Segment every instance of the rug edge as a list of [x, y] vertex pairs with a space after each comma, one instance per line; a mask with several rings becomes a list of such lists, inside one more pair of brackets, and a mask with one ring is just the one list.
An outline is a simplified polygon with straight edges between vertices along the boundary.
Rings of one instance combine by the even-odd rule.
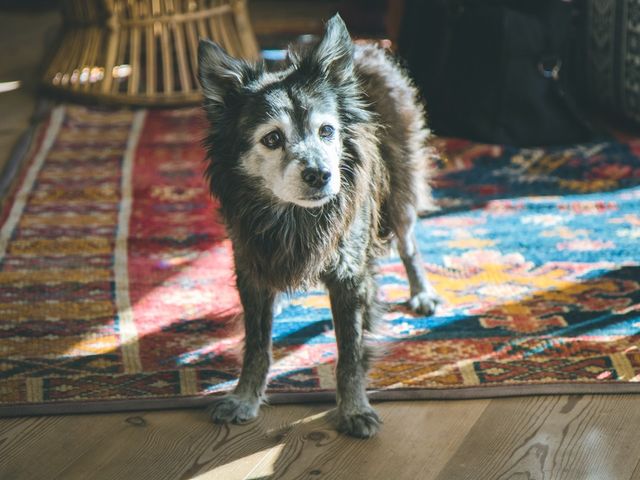
[[[367, 392], [372, 402], [426, 400], [463, 400], [548, 395], [601, 395], [640, 394], [640, 383], [610, 384], [568, 384], [466, 387], [438, 389], [373, 390]], [[129, 400], [131, 399], [76, 402], [58, 402], [31, 404], [15, 404], [11, 406], [0, 406], [0, 417], [109, 413], [194, 408], [203, 408], [218, 397], [217, 396], [195, 396]], [[268, 404], [276, 405], [299, 403], [335, 403], [335, 391], [330, 391], [313, 392], [275, 393], [268, 395]]]

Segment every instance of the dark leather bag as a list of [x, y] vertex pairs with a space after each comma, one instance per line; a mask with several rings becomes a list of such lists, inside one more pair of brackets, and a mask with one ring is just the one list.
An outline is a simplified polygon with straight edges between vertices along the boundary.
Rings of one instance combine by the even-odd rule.
[[576, 29], [574, 25], [575, 6], [570, 2], [559, 0], [408, 0], [398, 50], [422, 92], [426, 102], [430, 125], [437, 135], [456, 136], [483, 142], [528, 146], [563, 144], [587, 141], [593, 137], [593, 130], [576, 103], [575, 94], [580, 88], [578, 76], [569, 75], [576, 62]]

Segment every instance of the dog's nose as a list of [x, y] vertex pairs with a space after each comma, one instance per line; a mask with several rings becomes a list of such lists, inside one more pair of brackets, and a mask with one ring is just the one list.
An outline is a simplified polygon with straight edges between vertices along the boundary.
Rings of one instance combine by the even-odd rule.
[[312, 187], [317, 188], [326, 186], [329, 181], [331, 177], [331, 173], [328, 169], [311, 168], [307, 168], [302, 171], [302, 177], [305, 183]]

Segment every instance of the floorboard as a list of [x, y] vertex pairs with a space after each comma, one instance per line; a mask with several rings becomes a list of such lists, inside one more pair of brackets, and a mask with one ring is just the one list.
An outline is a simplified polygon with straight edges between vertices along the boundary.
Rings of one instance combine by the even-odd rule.
[[640, 397], [632, 395], [604, 395], [600, 396], [557, 396], [517, 398], [493, 400], [480, 417], [439, 475], [437, 480], [456, 479], [561, 479], [565, 480], [602, 479], [631, 479], [640, 457], [640, 435], [636, 427], [640, 422]]
[[56, 35], [60, 22], [60, 17], [54, 9], [31, 12], [0, 12], [0, 51], [2, 52], [0, 60], [0, 82], [20, 81], [20, 88], [0, 94], [0, 172], [3, 169], [20, 135], [29, 127], [36, 103], [36, 93], [39, 87], [40, 80], [41, 62]]
[[258, 421], [243, 426], [211, 424], [204, 410], [186, 410], [0, 419], [0, 478], [20, 480], [79, 479], [199, 479], [389, 479], [461, 480], [503, 479], [622, 480], [639, 478], [640, 440], [640, 397], [632, 395], [609, 395], [605, 396], [545, 396], [487, 400], [386, 402], [375, 404], [385, 424], [377, 438], [366, 441], [348, 438], [335, 432], [331, 419], [333, 406], [328, 404], [284, 405], [265, 407]]

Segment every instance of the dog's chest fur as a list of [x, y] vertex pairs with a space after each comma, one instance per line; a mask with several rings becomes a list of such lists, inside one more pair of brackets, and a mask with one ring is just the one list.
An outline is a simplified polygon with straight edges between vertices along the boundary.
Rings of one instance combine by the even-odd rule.
[[314, 283], [327, 273], [338, 275], [361, 270], [362, 266], [377, 254], [384, 241], [380, 232], [384, 230], [379, 214], [387, 189], [387, 180], [374, 138], [375, 125], [358, 127], [358, 141], [347, 139], [345, 145], [347, 152], [341, 191], [331, 202], [317, 209], [307, 209], [291, 205], [273, 204], [250, 185], [244, 185], [236, 193], [237, 198], [227, 204], [241, 205], [241, 208], [223, 209], [234, 247], [236, 265], [246, 271], [251, 273], [254, 279], [278, 291], [287, 291]]

